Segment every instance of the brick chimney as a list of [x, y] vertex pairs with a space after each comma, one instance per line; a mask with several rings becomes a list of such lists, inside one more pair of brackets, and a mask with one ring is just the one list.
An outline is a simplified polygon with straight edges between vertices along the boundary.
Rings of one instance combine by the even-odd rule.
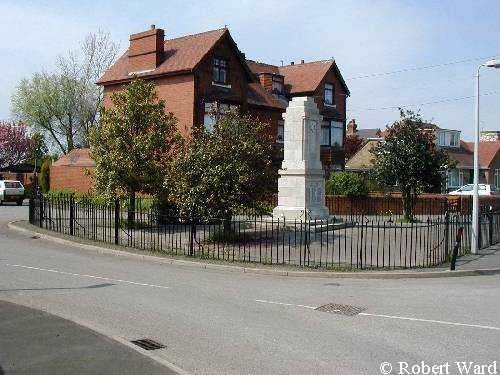
[[354, 118], [353, 120], [352, 118], [347, 125], [347, 130], [346, 135], [352, 135], [356, 133], [357, 131], [357, 125]]
[[130, 73], [153, 70], [162, 63], [164, 52], [164, 29], [156, 29], [155, 25], [151, 25], [150, 30], [130, 35], [130, 46], [128, 55], [129, 61]]
[[268, 73], [260, 73], [258, 76], [260, 84], [262, 85], [267, 92], [271, 93], [272, 91], [272, 74]]

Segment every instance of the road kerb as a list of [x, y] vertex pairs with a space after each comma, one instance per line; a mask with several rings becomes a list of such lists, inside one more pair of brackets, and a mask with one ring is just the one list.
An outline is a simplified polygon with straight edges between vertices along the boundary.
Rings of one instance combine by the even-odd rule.
[[96, 252], [102, 254], [120, 256], [143, 260], [153, 261], [157, 263], [172, 264], [178, 266], [192, 268], [204, 269], [228, 272], [236, 272], [265, 275], [294, 277], [358, 279], [399, 279], [455, 277], [478, 276], [500, 274], [500, 268], [465, 270], [448, 271], [450, 270], [438, 271], [368, 271], [346, 272], [324, 271], [298, 271], [260, 268], [218, 264], [193, 261], [163, 257], [147, 254], [139, 254], [123, 250], [111, 249], [94, 245], [84, 244], [50, 235], [18, 226], [15, 222], [9, 222], [8, 227], [13, 230], [29, 235], [35, 235], [42, 239], [65, 245]]

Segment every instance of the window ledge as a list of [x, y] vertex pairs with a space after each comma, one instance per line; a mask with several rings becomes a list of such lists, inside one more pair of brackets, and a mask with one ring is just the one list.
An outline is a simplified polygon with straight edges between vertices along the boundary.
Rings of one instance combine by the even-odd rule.
[[327, 107], [332, 108], [336, 108], [336, 105], [334, 104], [330, 104], [324, 103], [324, 106]]
[[225, 84], [212, 81], [212, 86], [215, 86], [227, 88], [231, 88], [231, 84]]

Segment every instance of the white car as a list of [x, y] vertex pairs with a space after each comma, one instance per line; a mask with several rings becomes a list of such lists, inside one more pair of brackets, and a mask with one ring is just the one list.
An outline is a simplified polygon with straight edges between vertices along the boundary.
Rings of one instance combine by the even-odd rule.
[[[500, 190], [497, 189], [494, 185], [486, 184], [478, 184], [478, 195], [500, 195]], [[454, 191], [449, 192], [449, 195], [473, 195], [474, 185], [472, 184], [467, 184], [458, 189]]]
[[20, 181], [8, 180], [0, 180], [0, 204], [7, 201], [16, 202], [18, 206], [22, 205], [23, 201], [25, 197], [25, 191], [24, 187]]

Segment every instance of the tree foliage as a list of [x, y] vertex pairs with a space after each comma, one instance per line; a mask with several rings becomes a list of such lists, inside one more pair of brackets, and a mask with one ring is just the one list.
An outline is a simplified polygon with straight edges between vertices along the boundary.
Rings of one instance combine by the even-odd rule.
[[361, 148], [363, 144], [363, 140], [356, 134], [346, 135], [345, 146], [345, 156], [346, 160], [348, 160], [358, 152]]
[[43, 162], [41, 166], [40, 177], [40, 186], [42, 193], [45, 193], [49, 192], [50, 188], [50, 168], [52, 164], [52, 159], [48, 158], [43, 161]]
[[91, 158], [96, 162], [96, 169], [94, 175], [95, 189], [99, 192], [111, 197], [128, 194], [132, 199], [138, 191], [158, 196], [164, 189], [163, 184], [169, 164], [180, 142], [180, 137], [176, 128], [176, 120], [172, 114], [165, 115], [165, 104], [163, 100], [158, 100], [154, 84], [140, 79], [136, 79], [124, 87], [124, 91], [115, 93], [110, 97], [114, 107], [107, 109], [103, 109], [101, 115], [100, 126], [92, 129], [90, 133]]
[[272, 148], [270, 139], [265, 130], [265, 125], [247, 116], [240, 116], [235, 110], [221, 114], [213, 113], [216, 123], [212, 131], [201, 128], [195, 130], [189, 143], [180, 153], [172, 165], [172, 171], [166, 184], [169, 188], [170, 196], [182, 214], [197, 217], [230, 219], [235, 212], [244, 209], [263, 209], [263, 203], [270, 195], [276, 182], [276, 175], [271, 166], [270, 156]]
[[419, 114], [400, 109], [400, 119], [387, 127], [388, 133], [384, 140], [371, 150], [374, 156], [374, 178], [383, 185], [393, 185], [397, 183], [401, 191], [403, 201], [404, 221], [414, 221], [414, 209], [418, 195], [424, 191], [441, 187], [445, 170], [449, 163], [448, 155], [436, 147], [434, 131], [430, 130], [430, 124], [423, 121]]
[[58, 64], [58, 71], [54, 73], [43, 72], [34, 74], [30, 79], [23, 79], [19, 84], [15, 93], [12, 97], [12, 109], [16, 116], [37, 132], [43, 135], [50, 146], [65, 154], [75, 147], [88, 145], [89, 130], [97, 125], [99, 110], [102, 103], [102, 88], [94, 83], [111, 64], [116, 55], [117, 47], [112, 43], [108, 34], [100, 32], [96, 34], [89, 34], [82, 45], [81, 54], [73, 52], [67, 58], [59, 58]]
[[326, 183], [326, 193], [336, 195], [345, 195], [352, 198], [361, 197], [367, 196], [369, 190], [368, 188], [368, 184], [364, 176], [358, 173], [352, 172], [341, 172], [332, 174]]
[[26, 127], [22, 124], [18, 124], [5, 122], [0, 122], [0, 167], [4, 167], [11, 166], [28, 161], [31, 157], [34, 147], [34, 143], [32, 139], [28, 134]]

